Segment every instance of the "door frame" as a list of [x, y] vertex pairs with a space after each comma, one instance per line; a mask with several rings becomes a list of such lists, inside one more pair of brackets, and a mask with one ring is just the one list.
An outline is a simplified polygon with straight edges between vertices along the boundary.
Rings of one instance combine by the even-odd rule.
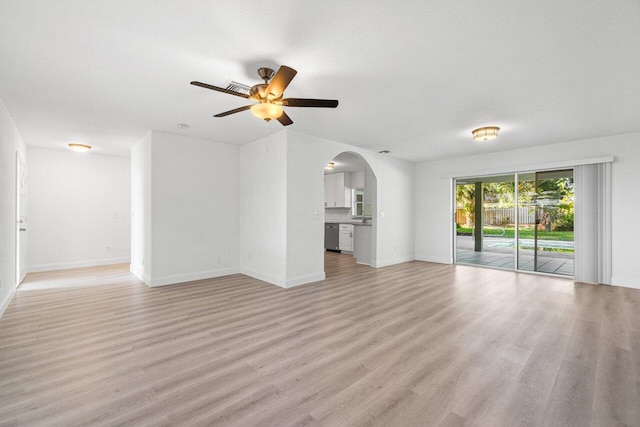
[[[26, 183], [24, 179], [26, 168], [25, 163], [20, 156], [18, 151], [16, 151], [15, 158], [16, 172], [15, 199], [16, 205], [15, 216], [16, 220], [15, 235], [15, 264], [16, 274], [15, 272], [16, 288], [24, 279], [27, 272], [26, 260], [22, 260], [21, 251], [26, 250], [27, 242], [27, 226], [26, 221], [23, 221], [22, 216], [26, 217], [22, 211], [21, 207], [22, 203], [22, 198], [26, 198]], [[22, 236], [23, 231], [25, 233], [23, 238]], [[26, 251], [25, 256], [26, 259]]]

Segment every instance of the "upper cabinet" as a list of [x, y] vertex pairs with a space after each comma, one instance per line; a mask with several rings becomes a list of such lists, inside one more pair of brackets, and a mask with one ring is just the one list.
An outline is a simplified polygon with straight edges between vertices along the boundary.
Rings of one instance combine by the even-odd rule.
[[325, 203], [325, 207], [351, 208], [351, 191], [350, 174], [346, 173], [334, 173], [336, 174], [325, 175], [324, 185]]

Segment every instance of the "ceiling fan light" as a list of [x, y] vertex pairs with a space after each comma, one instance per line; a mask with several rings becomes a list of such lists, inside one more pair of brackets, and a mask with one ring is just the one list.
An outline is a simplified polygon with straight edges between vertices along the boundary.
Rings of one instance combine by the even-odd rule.
[[253, 115], [261, 119], [266, 120], [276, 119], [283, 114], [283, 110], [282, 106], [275, 104], [266, 102], [262, 103], [258, 103], [251, 106], [251, 111]]
[[496, 139], [498, 135], [500, 128], [496, 126], [486, 126], [488, 127], [483, 127], [475, 129], [472, 132], [473, 137], [474, 141], [486, 141]]

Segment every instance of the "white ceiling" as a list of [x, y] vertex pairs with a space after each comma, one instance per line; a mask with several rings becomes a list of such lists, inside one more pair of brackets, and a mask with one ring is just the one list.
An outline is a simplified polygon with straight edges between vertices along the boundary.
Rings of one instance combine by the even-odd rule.
[[[249, 142], [282, 128], [276, 121], [266, 125], [246, 111], [223, 119], [211, 115], [246, 104], [242, 99], [188, 85], [192, 79], [220, 86], [230, 79], [248, 84], [259, 83], [255, 70], [260, 66], [288, 65], [299, 70], [285, 96], [340, 99], [338, 109], [288, 108], [295, 130], [375, 150], [389, 149], [395, 157], [417, 161], [640, 131], [640, 2], [636, 0], [542, 0], [523, 2], [506, 0], [460, 1], [306, 1], [284, 0], [245, 1], [176, 0], [106, 1], [3, 0], [0, 4], [0, 95], [28, 146], [62, 147], [71, 140], [89, 143], [105, 153], [123, 154], [150, 129], [239, 144]], [[470, 130], [483, 124], [503, 127], [498, 141], [473, 144]], [[188, 123], [191, 128], [178, 130], [177, 123]]]

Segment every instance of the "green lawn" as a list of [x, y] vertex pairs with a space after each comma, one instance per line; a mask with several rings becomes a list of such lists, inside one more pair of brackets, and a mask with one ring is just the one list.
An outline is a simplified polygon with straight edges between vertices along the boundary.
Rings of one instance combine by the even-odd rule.
[[[567, 241], [574, 241], [574, 231], [542, 231], [538, 230], [538, 238], [546, 240]], [[493, 227], [484, 227], [483, 232], [485, 236], [492, 236], [510, 238], [514, 238], [514, 228], [512, 227], [501, 228]], [[534, 232], [533, 228], [520, 228], [519, 238], [534, 238]], [[457, 230], [460, 233], [465, 233], [472, 234], [472, 228], [458, 227]]]

